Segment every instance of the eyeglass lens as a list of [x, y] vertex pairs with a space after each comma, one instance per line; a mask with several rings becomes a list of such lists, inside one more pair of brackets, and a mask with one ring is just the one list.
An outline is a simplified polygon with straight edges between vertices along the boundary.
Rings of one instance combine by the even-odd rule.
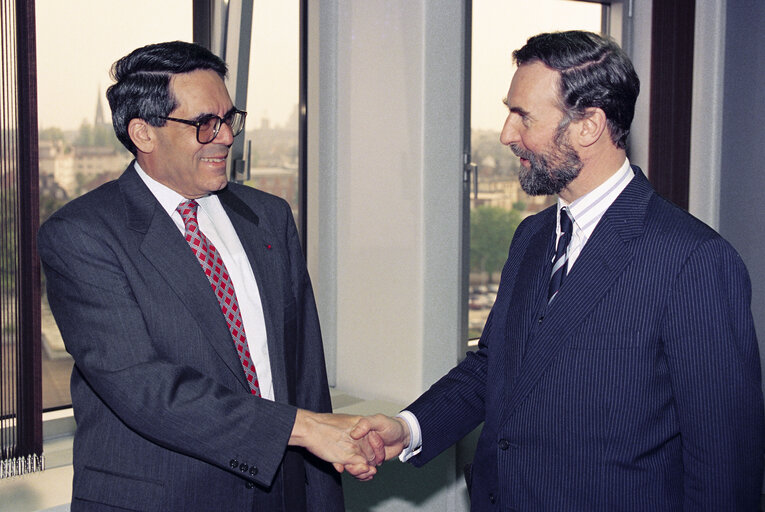
[[217, 116], [211, 116], [198, 126], [198, 138], [200, 143], [209, 143], [217, 136], [222, 122], [226, 122], [230, 127], [234, 136], [240, 133], [244, 126], [245, 114], [239, 111], [235, 111], [230, 113], [223, 119]]

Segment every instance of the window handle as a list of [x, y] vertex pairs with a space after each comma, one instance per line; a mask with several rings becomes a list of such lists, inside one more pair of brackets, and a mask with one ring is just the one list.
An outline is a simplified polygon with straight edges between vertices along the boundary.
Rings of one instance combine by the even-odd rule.
[[476, 163], [469, 161], [464, 164], [463, 173], [463, 182], [469, 189], [471, 181], [472, 176], [473, 189], [474, 197], [477, 198], [478, 190], [478, 167]]

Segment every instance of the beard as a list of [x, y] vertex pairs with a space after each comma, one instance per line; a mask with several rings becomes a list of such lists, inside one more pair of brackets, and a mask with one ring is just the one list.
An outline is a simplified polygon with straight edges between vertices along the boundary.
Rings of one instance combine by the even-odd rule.
[[565, 126], [561, 126], [556, 131], [551, 148], [545, 152], [535, 153], [514, 143], [509, 145], [516, 156], [528, 160], [529, 168], [522, 166], [519, 172], [519, 180], [521, 187], [530, 196], [558, 194], [562, 190], [578, 176], [583, 166], [582, 162], [577, 152], [571, 145], [565, 132]]

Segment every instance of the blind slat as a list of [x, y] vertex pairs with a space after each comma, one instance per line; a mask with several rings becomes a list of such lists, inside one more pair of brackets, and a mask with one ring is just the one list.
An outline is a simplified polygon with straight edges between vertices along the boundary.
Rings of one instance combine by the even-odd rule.
[[0, 220], [3, 229], [0, 238], [0, 479], [44, 470], [44, 459], [42, 451], [42, 407], [39, 261], [36, 250], [36, 234], [39, 221], [39, 199], [38, 168], [34, 2], [26, 0], [0, 0], [0, 38], [2, 45], [0, 61]]

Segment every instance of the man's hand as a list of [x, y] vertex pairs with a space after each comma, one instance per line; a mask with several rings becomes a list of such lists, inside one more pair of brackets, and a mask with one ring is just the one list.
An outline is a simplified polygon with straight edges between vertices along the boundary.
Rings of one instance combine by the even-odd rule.
[[[376, 455], [384, 452], [384, 460], [388, 460], [399, 455], [410, 442], [410, 434], [409, 427], [403, 419], [397, 417], [393, 418], [380, 414], [362, 418], [350, 432], [350, 436], [356, 440], [366, 439]], [[358, 478], [360, 478], [348, 468], [346, 468]], [[362, 472], [361, 476], [365, 476]]]
[[340, 472], [347, 470], [354, 476], [363, 480], [371, 479], [376, 473], [375, 466], [383, 462], [385, 453], [381, 442], [376, 442], [377, 449], [371, 445], [370, 438], [361, 438], [355, 439], [350, 436], [350, 431], [359, 421], [362, 417], [349, 415], [316, 413], [299, 408], [288, 444], [292, 446], [301, 446], [322, 459], [332, 463], [336, 470]]

